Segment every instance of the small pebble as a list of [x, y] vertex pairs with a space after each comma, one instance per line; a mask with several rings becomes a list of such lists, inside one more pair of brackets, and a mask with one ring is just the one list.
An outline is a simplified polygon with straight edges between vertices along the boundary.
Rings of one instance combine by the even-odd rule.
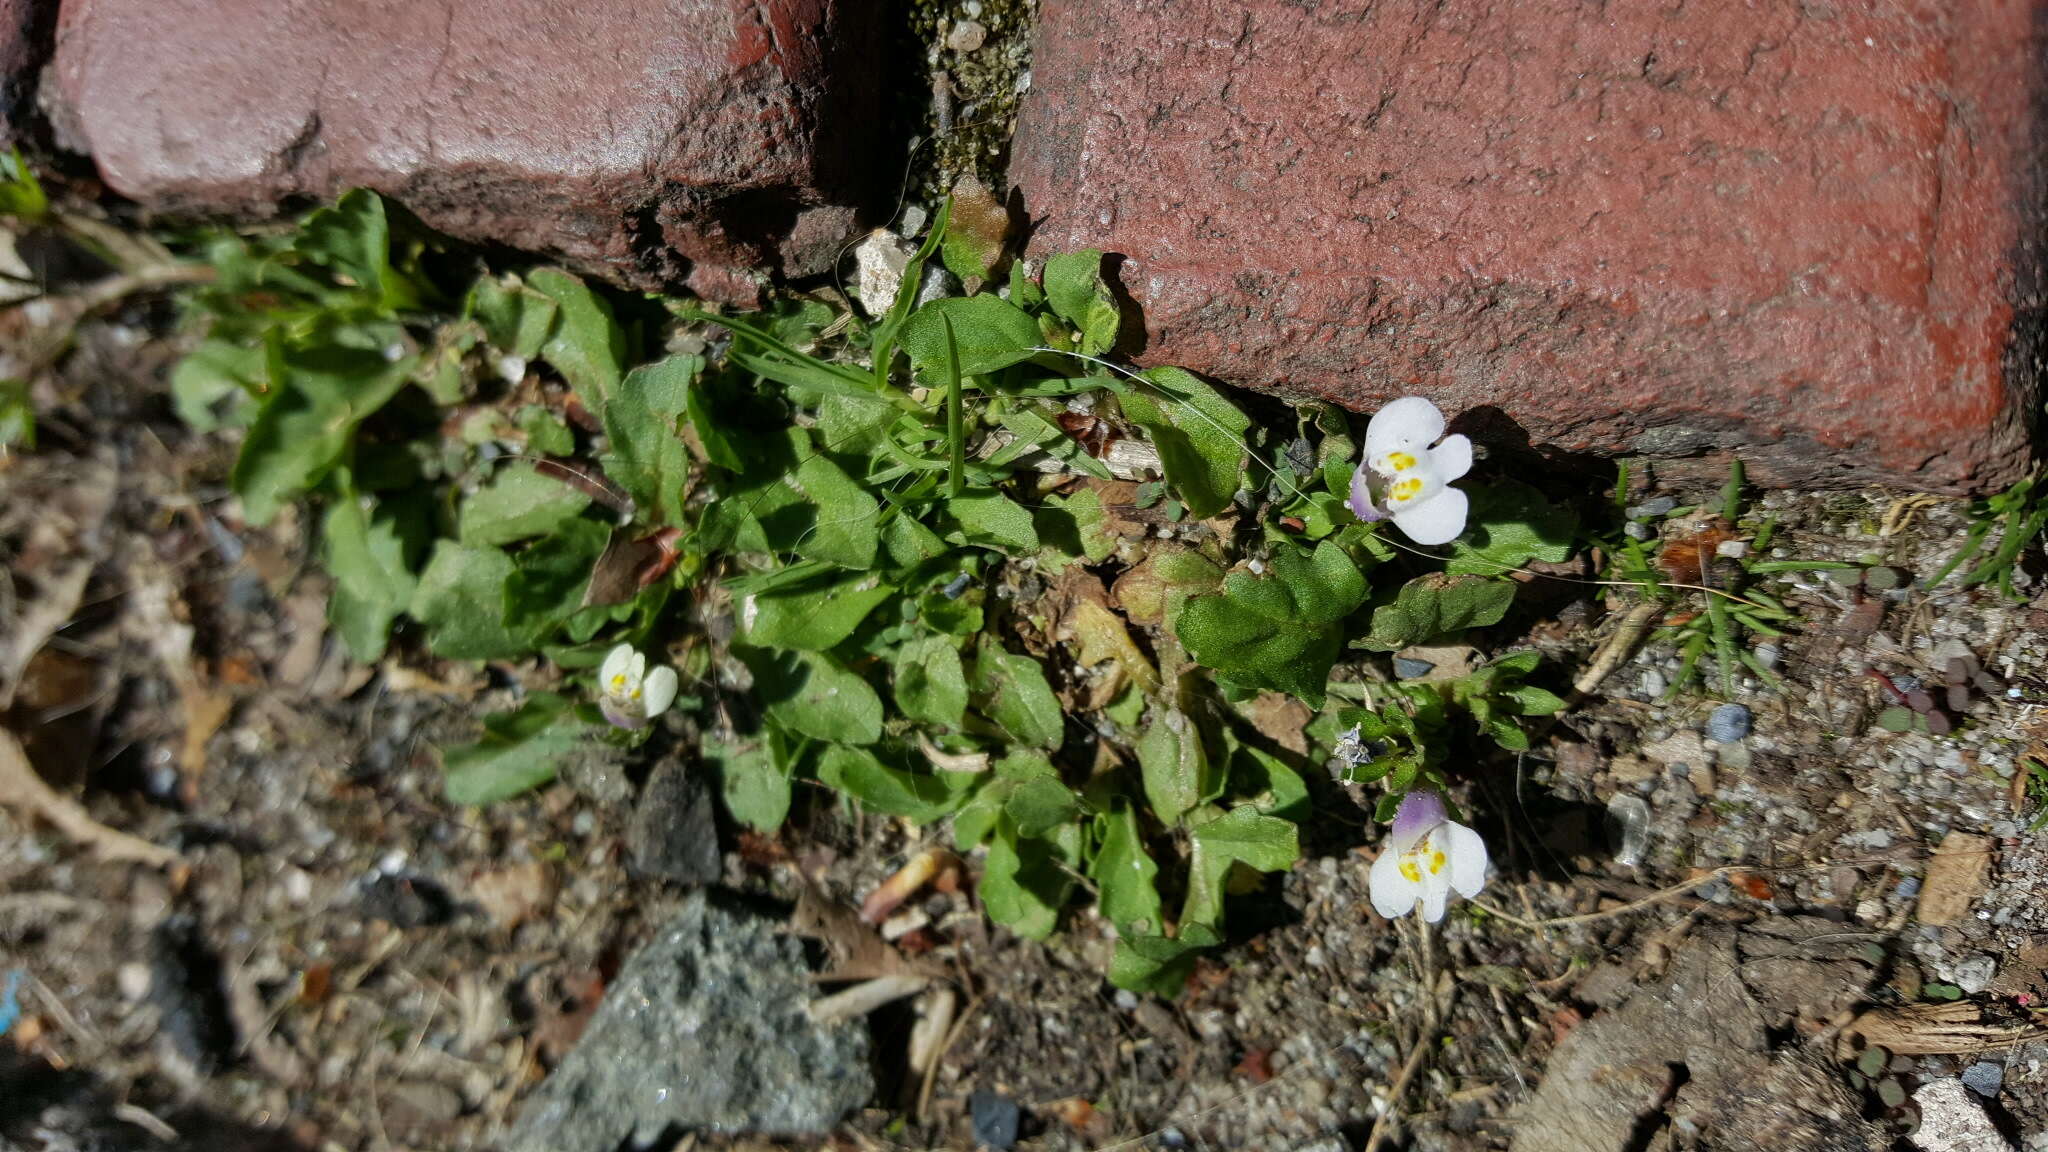
[[1964, 1085], [1980, 1095], [1987, 1097], [1995, 1097], [2001, 1090], [2005, 1070], [2003, 1065], [1988, 1061], [1979, 1061], [1963, 1071], [1960, 1078]]
[[1987, 953], [1973, 953], [1957, 963], [1952, 971], [1953, 982], [1966, 993], [1973, 995], [1983, 992], [1989, 987], [1997, 972], [1997, 960]]
[[1706, 732], [1708, 739], [1725, 744], [1740, 742], [1750, 734], [1752, 723], [1751, 712], [1745, 705], [1730, 703], [1716, 707], [1707, 721]]
[[1728, 540], [1716, 545], [1716, 556], [1733, 559], [1741, 559], [1748, 554], [1749, 545], [1747, 541], [1737, 540]]
[[969, 1099], [974, 1140], [979, 1144], [999, 1152], [1004, 1152], [1014, 1146], [1019, 1134], [1021, 1115], [1018, 1104], [1011, 1098], [983, 1090], [974, 1092]]
[[1748, 745], [1738, 742], [1717, 745], [1715, 751], [1716, 762], [1722, 767], [1738, 772], [1748, 771], [1754, 761]]
[[116, 984], [122, 998], [131, 1003], [140, 1001], [149, 994], [151, 983], [151, 972], [148, 965], [140, 962], [131, 962], [121, 966], [116, 973]]
[[1641, 519], [1662, 516], [1672, 511], [1677, 505], [1676, 497], [1664, 496], [1652, 499], [1627, 509], [1625, 514], [1631, 519]]
[[1781, 649], [1774, 644], [1764, 643], [1757, 646], [1753, 653], [1759, 664], [1768, 669], [1775, 669], [1782, 656]]
[[1668, 678], [1660, 670], [1652, 668], [1644, 671], [1641, 682], [1642, 693], [1645, 697], [1652, 698], [1660, 697], [1668, 690]]
[[1650, 535], [1649, 529], [1639, 521], [1632, 520], [1624, 525], [1624, 532], [1629, 538], [1637, 540], [1647, 540]]
[[498, 358], [495, 365], [500, 379], [509, 386], [516, 387], [523, 381], [528, 367], [526, 358], [514, 355], [505, 355]]
[[1428, 675], [1436, 666], [1431, 662], [1408, 657], [1396, 657], [1393, 662], [1397, 678], [1407, 680], [1418, 679]]
[[964, 54], [975, 52], [981, 48], [987, 39], [987, 28], [976, 20], [964, 20], [954, 25], [946, 39], [946, 45], [952, 51]]

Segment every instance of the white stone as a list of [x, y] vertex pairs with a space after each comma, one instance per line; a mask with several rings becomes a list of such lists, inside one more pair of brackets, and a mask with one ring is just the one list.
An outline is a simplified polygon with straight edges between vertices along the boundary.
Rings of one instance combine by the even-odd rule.
[[2011, 1152], [2012, 1147], [1993, 1124], [1980, 1103], [1958, 1079], [1943, 1079], [1926, 1084], [1912, 1095], [1921, 1113], [1920, 1125], [1910, 1138], [1913, 1144], [1926, 1152]]
[[147, 996], [151, 986], [151, 974], [148, 965], [140, 962], [132, 962], [120, 966], [116, 973], [116, 984], [122, 998], [131, 1003], [141, 1001]]
[[916, 251], [916, 246], [885, 229], [875, 229], [854, 248], [856, 271], [854, 294], [870, 317], [880, 317], [893, 306], [909, 261]]
[[955, 24], [946, 37], [946, 46], [956, 53], [968, 54], [979, 50], [987, 40], [988, 32], [986, 27], [978, 21], [970, 19]]

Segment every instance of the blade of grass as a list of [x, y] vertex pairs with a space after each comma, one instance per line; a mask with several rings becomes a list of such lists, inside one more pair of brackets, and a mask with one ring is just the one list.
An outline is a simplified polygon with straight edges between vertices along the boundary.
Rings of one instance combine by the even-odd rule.
[[1739, 520], [1741, 512], [1741, 498], [1745, 480], [1745, 471], [1741, 461], [1738, 457], [1731, 459], [1730, 476], [1722, 491], [1721, 516], [1731, 524]]
[[1694, 675], [1707, 643], [1707, 636], [1697, 633], [1685, 642], [1682, 650], [1683, 658], [1680, 668], [1660, 700], [1667, 703], [1674, 699], [1679, 691]]
[[956, 498], [964, 492], [965, 468], [964, 416], [961, 378], [954, 332], [950, 318], [941, 312], [940, 319], [945, 336], [948, 410], [947, 418], [950, 459], [949, 493]]
[[1734, 670], [1737, 662], [1735, 641], [1728, 611], [1720, 597], [1709, 595], [1706, 599], [1709, 627], [1721, 676], [1724, 696], [1734, 695]]
[[1783, 683], [1749, 651], [1739, 652], [1739, 658], [1755, 675], [1775, 692], [1783, 692]]

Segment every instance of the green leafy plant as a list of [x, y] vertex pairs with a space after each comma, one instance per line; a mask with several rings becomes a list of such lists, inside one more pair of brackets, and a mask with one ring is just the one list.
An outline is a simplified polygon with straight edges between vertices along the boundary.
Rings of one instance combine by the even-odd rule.
[[0, 153], [0, 216], [7, 216], [25, 225], [36, 225], [50, 215], [50, 203], [41, 183], [17, 148]]
[[2021, 768], [2026, 774], [2025, 792], [2035, 812], [2029, 826], [2029, 832], [2037, 832], [2048, 827], [2048, 757], [2030, 754], [2022, 757]]
[[[1743, 524], [1745, 477], [1740, 459], [1731, 462], [1729, 479], [1722, 490], [1718, 516], [1700, 517], [1695, 509], [1675, 510], [1669, 520], [1680, 529], [1649, 544], [1627, 531], [1609, 543], [1612, 557], [1607, 579], [1634, 584], [1642, 595], [1669, 607], [1654, 639], [1677, 649], [1681, 660], [1679, 672], [1671, 678], [1664, 697], [1669, 700], [1699, 675], [1703, 658], [1712, 653], [1722, 695], [1734, 696], [1738, 668], [1745, 669], [1774, 690], [1783, 688], [1776, 675], [1755, 655], [1751, 637], [1783, 638], [1797, 627], [1800, 617], [1775, 593], [1762, 586], [1767, 578], [1801, 572], [1856, 569], [1861, 566], [1845, 562], [1760, 559], [1774, 538], [1775, 520], [1767, 519], [1753, 526]], [[1617, 510], [1626, 506], [1627, 468], [1622, 466], [1615, 494]], [[1736, 556], [1722, 556], [1722, 546], [1731, 543], [1740, 545]]]
[[1384, 782], [1386, 793], [1379, 804], [1378, 819], [1389, 820], [1402, 795], [1414, 787], [1445, 788], [1441, 764], [1460, 739], [1455, 727], [1466, 723], [1504, 751], [1528, 751], [1531, 742], [1521, 720], [1554, 714], [1565, 706], [1564, 697], [1524, 681], [1541, 663], [1538, 653], [1524, 650], [1498, 658], [1462, 676], [1425, 682], [1401, 681], [1374, 689], [1383, 702], [1377, 707], [1343, 707], [1336, 712], [1335, 727], [1345, 735], [1338, 741], [1338, 757], [1346, 763], [1345, 780], [1356, 783]]
[[[1203, 950], [1225, 939], [1228, 898], [1293, 865], [1310, 811], [1305, 758], [1276, 749], [1237, 709], [1263, 691], [1291, 695], [1314, 708], [1360, 687], [1337, 664], [1500, 622], [1514, 599], [1505, 569], [1568, 556], [1576, 522], [1523, 484], [1473, 487], [1474, 528], [1443, 555], [1406, 555], [1344, 505], [1358, 444], [1343, 413], [1317, 405], [1269, 428], [1218, 387], [1176, 367], [1130, 371], [1112, 362], [1123, 316], [1100, 252], [1005, 263], [1000, 236], [951, 233], [942, 207], [885, 311], [867, 316], [798, 296], [738, 315], [669, 299], [621, 297], [554, 268], [476, 273], [368, 193], [353, 192], [278, 236], [215, 238], [203, 251], [217, 278], [188, 297], [201, 340], [173, 376], [174, 401], [194, 429], [241, 432], [233, 485], [252, 521], [306, 499], [316, 506], [333, 626], [359, 659], [383, 659], [394, 635], [448, 660], [540, 662], [518, 707], [486, 720], [480, 740], [442, 751], [451, 800], [484, 804], [546, 783], [567, 760], [620, 755], [649, 740], [693, 745], [736, 819], [764, 832], [782, 825], [807, 790], [919, 825], [949, 824], [956, 847], [986, 851], [980, 894], [991, 918], [1024, 936], [1048, 936], [1076, 894], [1088, 893], [1121, 935], [1111, 975], [1122, 986], [1170, 993]], [[1524, 682], [1535, 656], [1519, 653], [1442, 684], [1395, 684], [1351, 721], [1401, 749], [1362, 771], [1390, 791], [1442, 782], [1432, 766], [1469, 726], [1508, 750], [1528, 746], [1519, 721], [1562, 703]], [[591, 703], [590, 671], [618, 645], [674, 665], [685, 686], [674, 718], [627, 732]], [[1115, 481], [1102, 448], [1117, 438], [1145, 441], [1157, 455], [1155, 474]], [[917, 303], [924, 265], [939, 258], [979, 291]], [[1116, 750], [1095, 762], [1096, 735]]]
[[27, 383], [12, 379], [0, 379], [0, 449], [34, 449], [36, 440], [35, 416]]
[[[1994, 584], [2005, 598], [2017, 601], [2026, 599], [2013, 585], [2014, 572], [2027, 549], [2042, 536], [2044, 528], [2048, 528], [2048, 487], [2042, 487], [2043, 474], [2036, 472], [2002, 492], [1973, 503], [1969, 512], [1969, 525], [1962, 548], [1926, 583], [1929, 588], [1940, 585], [1965, 564], [1973, 565], [1962, 575], [1963, 585]], [[1997, 546], [1986, 553], [1994, 530], [1999, 533]]]
[[1177, 633], [1195, 659], [1249, 689], [1265, 688], [1291, 693], [1320, 708], [1331, 667], [1341, 649], [1340, 622], [1364, 601], [1368, 586], [1355, 561], [1336, 544], [1325, 541], [1309, 553], [1287, 546], [1272, 553], [1269, 575], [1257, 576], [1246, 570], [1230, 573], [1220, 594], [1194, 597], [1178, 616]]

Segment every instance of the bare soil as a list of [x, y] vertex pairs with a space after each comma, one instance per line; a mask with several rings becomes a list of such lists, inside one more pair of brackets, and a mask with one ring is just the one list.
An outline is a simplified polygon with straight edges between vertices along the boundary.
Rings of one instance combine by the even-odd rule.
[[[1562, 1059], [1576, 1079], [1603, 1059], [1573, 1035], [1639, 1004], [1691, 956], [1736, 956], [1699, 1004], [1752, 1004], [1763, 1054], [1705, 1034], [1672, 1034], [1676, 1067], [1787, 1067], [1701, 1137], [1683, 1083], [1653, 1092], [1629, 1129], [1677, 1147], [1734, 1147], [1737, 1120], [1793, 1114], [1838, 1091], [1890, 1139], [1911, 1123], [1886, 1095], [1990, 1062], [2000, 1078], [1982, 1105], [2011, 1140], [2048, 1148], [2048, 1042], [2039, 1039], [2048, 972], [2048, 848], [2022, 784], [2021, 754], [2048, 741], [2048, 596], [2032, 573], [2017, 605], [1985, 589], [1874, 590], [1811, 577], [1790, 596], [1804, 624], [1770, 654], [1785, 689], [1742, 679], [1754, 733], [1726, 746], [1699, 735], [1716, 701], [1694, 685], [1661, 703], [1677, 662], [1667, 645], [1643, 645], [1520, 758], [1471, 767], [1459, 787], [1496, 851], [1491, 887], [1432, 934], [1377, 918], [1363, 894], [1374, 834], [1362, 810], [1330, 785], [1298, 869], [1232, 908], [1233, 939], [1171, 1004], [1119, 993], [1103, 980], [1111, 933], [1084, 907], [1046, 947], [992, 929], [963, 890], [920, 898], [934, 952], [955, 975], [962, 1021], [929, 1091], [905, 1069], [909, 1006], [875, 1014], [878, 1097], [837, 1134], [788, 1147], [970, 1147], [969, 1094], [1002, 1092], [1024, 1105], [1024, 1148], [1367, 1148], [1448, 1149], [1557, 1147], [1558, 1110], [1531, 1102]], [[432, 661], [404, 641], [379, 668], [353, 666], [323, 625], [325, 586], [301, 523], [248, 528], [224, 493], [229, 443], [186, 433], [164, 410], [164, 315], [139, 305], [81, 325], [65, 370], [42, 385], [43, 447], [0, 459], [0, 652], [16, 650], [44, 618], [5, 721], [46, 781], [104, 825], [176, 852], [169, 868], [110, 862], [12, 804], [0, 804], [0, 986], [14, 973], [20, 1013], [0, 1043], [0, 1147], [69, 1148], [20, 1113], [65, 1068], [67, 1098], [107, 1111], [126, 1147], [489, 1148], [576, 1033], [619, 963], [681, 902], [675, 887], [632, 872], [625, 847], [637, 780], [579, 781], [478, 811], [448, 805], [432, 748], [547, 674], [535, 667], [466, 668]], [[937, 834], [810, 803], [773, 839], [723, 830], [725, 885], [770, 901], [794, 902], [804, 877], [851, 904]], [[1879, 491], [1768, 494], [1785, 555], [1882, 563], [1925, 578], [1960, 544], [1962, 505]], [[1574, 676], [1613, 633], [1624, 598], [1580, 575], [1544, 581], [1545, 617], [1485, 648], [1535, 643]], [[1974, 655], [1992, 681], [1966, 690], [1946, 736], [1880, 730], [1884, 675], [1920, 678], [1937, 697], [1954, 655]], [[1760, 963], [1751, 934], [1785, 923], [1833, 926], [1799, 936], [1796, 973]], [[1649, 812], [1641, 861], [1618, 863], [1608, 813], [1620, 795]], [[1860, 1035], [1887, 1047], [1881, 1073], [1852, 1081]], [[686, 1136], [682, 1147], [785, 1146]], [[41, 320], [14, 312], [18, 346]]]

